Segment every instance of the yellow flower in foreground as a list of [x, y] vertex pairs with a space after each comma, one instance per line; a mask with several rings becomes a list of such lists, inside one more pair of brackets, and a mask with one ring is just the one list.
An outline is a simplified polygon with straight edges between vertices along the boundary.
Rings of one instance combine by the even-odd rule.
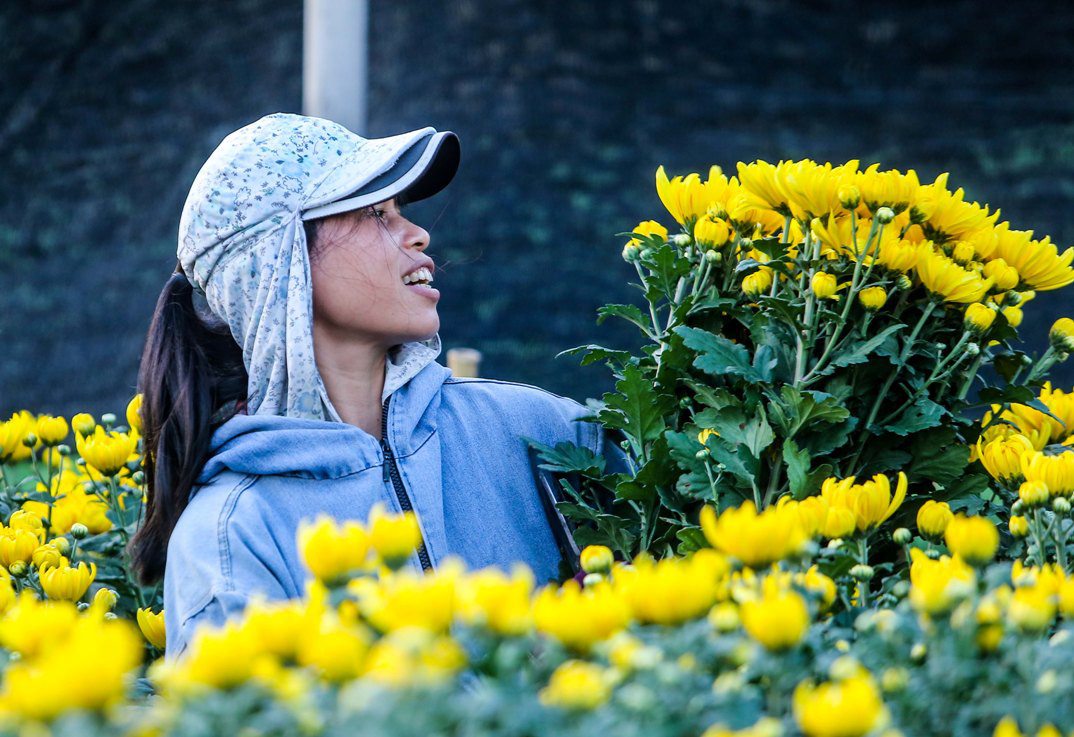
[[72, 417], [71, 424], [72, 429], [78, 434], [85, 436], [93, 433], [96, 426], [96, 422], [92, 415], [85, 413], [78, 413]]
[[758, 515], [752, 501], [746, 501], [739, 507], [725, 510], [718, 518], [714, 509], [709, 505], [703, 506], [700, 513], [700, 523], [704, 536], [713, 547], [741, 561], [750, 568], [760, 568], [798, 553], [807, 539], [807, 534], [797, 510], [789, 507], [769, 507]]
[[466, 656], [460, 645], [451, 637], [418, 628], [403, 628], [394, 631], [374, 643], [367, 654], [363, 670], [363, 676], [375, 682], [394, 687], [400, 687], [412, 684], [430, 684], [441, 683], [455, 675], [466, 663]]
[[70, 630], [78, 616], [77, 608], [70, 602], [56, 601], [39, 601], [31, 590], [24, 589], [19, 595], [15, 605], [9, 609], [0, 621], [0, 645], [19, 654], [25, 659], [31, 659], [59, 643], [59, 635]]
[[602, 581], [583, 590], [576, 580], [570, 578], [560, 588], [550, 584], [539, 590], [533, 600], [532, 611], [536, 629], [541, 633], [552, 636], [568, 647], [586, 653], [594, 643], [606, 639], [626, 627], [630, 620], [630, 608], [620, 592], [612, 588], [608, 581]]
[[1059, 495], [1070, 496], [1074, 491], [1074, 451], [1066, 451], [1054, 455], [1034, 450], [1024, 453], [1021, 458], [1023, 475], [1027, 482], [1038, 482], [1046, 486], [1050, 495], [1055, 496]]
[[740, 609], [743, 626], [750, 636], [770, 651], [780, 651], [795, 646], [803, 637], [809, 628], [810, 620], [806, 602], [801, 595], [794, 591], [782, 589], [767, 580], [761, 597], [749, 599], [743, 602]]
[[604, 703], [610, 695], [612, 678], [606, 669], [596, 664], [579, 660], [568, 660], [555, 669], [547, 686], [539, 691], [538, 698], [542, 704], [570, 709], [592, 709]]
[[[40, 720], [51, 719], [64, 712], [80, 709], [93, 711], [106, 709], [122, 700], [131, 671], [142, 661], [142, 646], [130, 622], [125, 620], [105, 620], [99, 616], [71, 616], [69, 628], [50, 632], [53, 646], [32, 657], [8, 665], [0, 698], [0, 711]], [[64, 607], [74, 613], [74, 606], [64, 603]]]
[[130, 455], [135, 451], [137, 444], [137, 435], [115, 432], [107, 432], [99, 425], [94, 428], [94, 434], [86, 436], [76, 433], [76, 442], [77, 450], [89, 466], [105, 476], [113, 476], [123, 469]]
[[704, 548], [685, 558], [669, 557], [656, 562], [646, 552], [636, 556], [632, 566], [617, 568], [612, 579], [612, 587], [621, 593], [630, 606], [635, 620], [646, 623], [676, 624], [705, 615], [724, 589], [723, 585], [730, 570], [730, 565], [722, 554], [710, 548]]
[[407, 511], [400, 515], [386, 513], [383, 503], [377, 502], [372, 507], [369, 518], [369, 539], [373, 547], [389, 567], [397, 567], [405, 562], [422, 541], [421, 532], [417, 517], [413, 511]]
[[910, 548], [911, 561], [910, 574], [911, 588], [909, 598], [912, 606], [919, 611], [935, 615], [949, 611], [957, 602], [971, 593], [976, 585], [975, 571], [959, 557], [943, 556], [937, 560], [929, 559], [920, 548]]
[[816, 686], [809, 680], [801, 682], [795, 689], [793, 695], [793, 713], [799, 726], [807, 737], [862, 737], [885, 723], [889, 717], [879, 691], [870, 675], [864, 671], [843, 680], [824, 683]]
[[220, 627], [203, 626], [196, 631], [188, 648], [178, 661], [166, 661], [162, 659], [150, 675], [165, 691], [188, 692], [207, 687], [225, 690], [242, 684], [250, 678], [259, 660], [266, 657], [252, 631], [235, 621], [229, 621]]
[[159, 650], [164, 650], [166, 643], [165, 620], [163, 611], [157, 613], [148, 608], [139, 608], [136, 614], [137, 624], [145, 638], [149, 643]]
[[994, 228], [997, 246], [995, 255], [1002, 258], [1020, 274], [1025, 283], [1035, 290], [1048, 290], [1060, 288], [1074, 282], [1074, 247], [1069, 247], [1060, 255], [1056, 245], [1051, 243], [1048, 235], [1039, 240], [1032, 239], [1033, 231], [1014, 230], [1009, 227], [1009, 223], [1005, 221]]
[[338, 525], [329, 515], [321, 514], [311, 523], [305, 521], [301, 522], [297, 533], [299, 550], [306, 565], [317, 579], [329, 583], [339, 582], [366, 567], [370, 548], [369, 536], [361, 523], [354, 520], [347, 520]]
[[522, 635], [530, 630], [533, 624], [530, 603], [535, 580], [533, 573], [527, 566], [515, 563], [509, 576], [494, 566], [467, 574], [458, 581], [455, 590], [458, 617], [467, 623], [481, 625], [501, 635], [514, 636]]
[[400, 571], [376, 581], [357, 579], [347, 589], [357, 596], [359, 608], [368, 622], [383, 633], [404, 627], [417, 627], [437, 632], [447, 632], [454, 615], [455, 587], [464, 571], [464, 566], [458, 557], [447, 557], [435, 572], [423, 575], [408, 569]]
[[938, 540], [943, 537], [944, 533], [954, 516], [947, 502], [938, 502], [934, 500], [928, 500], [919, 508], [916, 520], [919, 533], [927, 539]]
[[943, 297], [946, 302], [966, 303], [979, 302], [987, 293], [992, 284], [992, 280], [983, 278], [976, 272], [965, 269], [936, 249], [931, 241], [924, 241], [918, 246], [916, 270], [919, 277], [926, 288], [934, 294]]
[[1029, 530], [1027, 517], [1014, 515], [1009, 519], [1008, 528], [1011, 534], [1015, 538], [1022, 538], [1027, 537]]
[[778, 505], [796, 508], [807, 532], [811, 536], [819, 535], [830, 539], [841, 538], [854, 533], [856, 526], [856, 518], [854, 512], [849, 508], [832, 506], [823, 496], [811, 496], [797, 502], [785, 496], [780, 498]]
[[340, 682], [358, 677], [364, 666], [364, 657], [373, 638], [365, 627], [345, 622], [334, 612], [326, 612], [301, 631], [297, 641], [297, 661], [300, 665], [313, 668], [323, 680]]
[[1050, 626], [1055, 616], [1056, 610], [1055, 598], [1048, 586], [1039, 582], [1031, 586], [1023, 586], [1016, 588], [1010, 598], [1007, 610], [1008, 618], [1015, 627], [1025, 632], [1038, 633], [1043, 631]]
[[87, 567], [85, 562], [79, 562], [77, 567], [66, 565], [44, 568], [39, 573], [41, 586], [46, 595], [53, 600], [78, 601], [86, 592], [96, 575], [96, 564], [92, 562]]
[[994, 557], [999, 544], [999, 534], [995, 524], [986, 518], [977, 516], [967, 517], [960, 514], [954, 517], [947, 526], [945, 533], [945, 542], [952, 553], [958, 555], [971, 564], [984, 564]]

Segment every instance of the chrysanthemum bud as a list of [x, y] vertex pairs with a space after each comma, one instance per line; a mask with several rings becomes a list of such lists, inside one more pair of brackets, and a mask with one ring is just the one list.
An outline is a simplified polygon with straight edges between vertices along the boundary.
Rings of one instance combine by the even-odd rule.
[[913, 283], [911, 279], [907, 276], [905, 274], [901, 274], [896, 281], [896, 287], [901, 290], [905, 291], [910, 289], [913, 287]]
[[1071, 509], [1070, 501], [1064, 497], [1058, 496], [1052, 502], [1052, 508], [1054, 512], [1060, 515], [1066, 515], [1070, 513]]
[[815, 296], [820, 299], [830, 299], [836, 294], [837, 288], [837, 280], [835, 275], [822, 271], [818, 271], [813, 277], [811, 281], [811, 287]]
[[27, 568], [26, 562], [21, 560], [14, 560], [8, 567], [9, 573], [13, 576], [21, 576], [26, 572]]
[[1041, 506], [1046, 503], [1049, 497], [1049, 491], [1047, 486], [1042, 481], [1027, 481], [1022, 483], [1019, 489], [1019, 498], [1026, 507], [1031, 509]]
[[622, 253], [622, 257], [624, 261], [629, 262], [637, 261], [640, 255], [640, 250], [637, 245], [628, 243], [628, 244], [624, 246]]
[[1022, 322], [1024, 316], [1022, 310], [1018, 307], [1010, 306], [1012, 307], [1006, 307], [1001, 310], [1002, 313], [1011, 327], [1018, 327]]
[[890, 693], [903, 691], [909, 682], [909, 675], [905, 668], [897, 667], [892, 667], [884, 670], [881, 676], [881, 686], [884, 691]]
[[875, 311], [881, 308], [886, 302], [888, 296], [886, 291], [883, 287], [877, 286], [873, 286], [864, 289], [858, 294], [859, 301], [866, 310]]
[[1024, 513], [1025, 506], [1021, 500], [1017, 498], [1011, 506], [1011, 513], [1014, 515], [1020, 515]]
[[923, 643], [919, 642], [913, 645], [910, 652], [910, 657], [912, 661], [919, 664], [924, 661], [927, 656], [928, 652], [927, 646]]
[[135, 484], [140, 485], [144, 482], [145, 478], [144, 471], [138, 470], [132, 474], [131, 479]]
[[1068, 317], [1064, 317], [1057, 320], [1053, 325], [1049, 333], [1049, 339], [1052, 345], [1056, 350], [1068, 353], [1074, 352], [1074, 320]]
[[744, 237], [739, 239], [738, 243], [738, 247], [744, 251], [749, 250], [753, 248], [753, 243], [751, 239]]
[[977, 302], [969, 305], [966, 310], [963, 322], [965, 329], [976, 335], [981, 335], [988, 331], [994, 322], [996, 315], [996, 311], [987, 305], [982, 303]]
[[850, 569], [850, 574], [855, 580], [864, 581], [870, 580], [874, 576], [875, 572], [871, 565], [864, 564], [857, 564]]
[[581, 567], [588, 573], [604, 573], [610, 570], [614, 559], [611, 549], [606, 546], [600, 545], [588, 545], [580, 552], [580, 559]]
[[592, 587], [605, 580], [605, 575], [598, 573], [587, 573], [583, 579], [583, 586], [588, 587]]
[[1025, 517], [1015, 515], [1010, 518], [1008, 525], [1008, 528], [1012, 536], [1016, 538], [1025, 538], [1028, 534], [1028, 522]]
[[78, 413], [72, 417], [71, 426], [76, 432], [84, 436], [92, 434], [96, 425], [94, 418], [89, 413]]
[[970, 341], [964, 348], [966, 355], [973, 357], [979, 355], [980, 351], [980, 346], [976, 343]]
[[765, 293], [771, 288], [773, 281], [772, 271], [768, 269], [761, 268], [743, 278], [741, 287], [743, 292], [748, 296], [754, 298]]
[[89, 534], [89, 530], [87, 526], [80, 522], [76, 522], [70, 527], [69, 533], [74, 539], [79, 540], [84, 539]]
[[693, 238], [689, 234], [683, 233], [678, 233], [671, 238], [671, 242], [678, 247], [684, 247], [693, 242]]
[[707, 448], [700, 448], [695, 454], [695, 458], [701, 460], [710, 455], [711, 451]]
[[851, 185], [839, 188], [837, 195], [841, 206], [849, 211], [859, 206], [861, 198], [860, 190], [854, 185]]
[[993, 279], [996, 289], [1003, 291], [1011, 290], [1018, 285], [1020, 278], [1017, 270], [1001, 258], [996, 258], [986, 263], [982, 271], [983, 275], [987, 278]]
[[51, 539], [51, 544], [63, 555], [67, 555], [70, 550], [70, 543], [67, 538], [62, 536]]
[[720, 252], [713, 249], [710, 249], [705, 252], [705, 258], [708, 262], [713, 263], [718, 263], [722, 261], [722, 255]]
[[959, 241], [954, 247], [951, 254], [953, 259], [957, 262], [964, 265], [973, 260], [975, 253], [973, 244], [966, 241]]
[[740, 618], [737, 606], [730, 602], [723, 602], [713, 606], [708, 615], [708, 620], [717, 631], [727, 633], [738, 629], [740, 622]]
[[101, 421], [104, 426], [109, 429], [115, 424], [116, 420], [116, 415], [113, 413], [105, 413], [101, 415]]
[[884, 206], [878, 209], [875, 216], [879, 224], [885, 224], [889, 223], [894, 219], [895, 215], [894, 211], [890, 207]]
[[31, 431], [24, 436], [21, 442], [28, 447], [32, 448], [36, 445], [38, 441], [38, 437], [35, 433]]
[[118, 593], [112, 589], [105, 587], [101, 587], [95, 594], [93, 598], [92, 604], [97, 607], [106, 611], [112, 611], [118, 600]]
[[900, 545], [905, 545], [910, 543], [912, 539], [912, 534], [910, 530], [904, 527], [899, 527], [893, 532], [892, 537], [894, 542]]
[[54, 449], [62, 456], [69, 456], [71, 452], [70, 446], [66, 444], [60, 444]]
[[919, 508], [916, 518], [916, 523], [920, 534], [924, 537], [934, 541], [942, 538], [948, 526], [954, 517], [949, 505], [945, 502], [939, 502], [929, 499]]

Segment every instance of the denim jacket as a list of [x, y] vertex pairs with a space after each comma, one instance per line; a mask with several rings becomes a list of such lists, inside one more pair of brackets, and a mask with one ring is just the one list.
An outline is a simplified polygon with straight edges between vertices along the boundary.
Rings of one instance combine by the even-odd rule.
[[598, 423], [578, 419], [590, 410], [578, 402], [531, 385], [491, 379], [454, 377], [449, 369], [433, 361], [385, 398], [382, 440], [351, 424], [274, 415], [235, 415], [213, 431], [210, 455], [196, 480], [194, 491], [170, 538], [163, 586], [168, 658], [183, 652], [196, 626], [206, 623], [219, 624], [240, 611], [256, 591], [273, 600], [300, 597], [310, 576], [297, 550], [296, 533], [300, 521], [325, 513], [337, 519], [365, 520], [375, 501], [396, 512], [412, 507], [418, 516], [423, 542], [410, 561], [415, 570], [432, 570], [449, 554], [457, 555], [472, 569], [495, 565], [507, 570], [514, 560], [528, 564], [539, 583], [560, 579], [560, 560], [577, 554], [569, 529], [549, 499], [554, 488], [523, 436], [551, 445], [568, 440], [607, 457], [610, 470], [625, 470], [625, 456]]

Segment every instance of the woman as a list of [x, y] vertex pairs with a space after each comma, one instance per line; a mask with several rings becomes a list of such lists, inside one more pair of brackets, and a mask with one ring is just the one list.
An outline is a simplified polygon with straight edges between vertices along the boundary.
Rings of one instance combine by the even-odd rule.
[[472, 568], [523, 561], [541, 581], [556, 579], [574, 544], [563, 544], [565, 526], [542, 491], [527, 438], [551, 445], [568, 440], [603, 455], [606, 439], [583, 405], [532, 385], [459, 376], [434, 361], [441, 349], [429, 234], [401, 212], [405, 203], [434, 195], [451, 181], [459, 164], [458, 138], [430, 127], [380, 139], [366, 139], [328, 120], [276, 112], [227, 135], [197, 174], [180, 218], [177, 268], [158, 299], [139, 374], [149, 487], [146, 520], [130, 545], [136, 568], [145, 583], [163, 578], [169, 658], [183, 652], [196, 626], [220, 623], [240, 610], [254, 592], [279, 599], [302, 596], [308, 577], [294, 540], [299, 523], [324, 512], [338, 519], [365, 520], [373, 504], [416, 512], [423, 539], [410, 564], [417, 570], [433, 570], [446, 555], [458, 555]]

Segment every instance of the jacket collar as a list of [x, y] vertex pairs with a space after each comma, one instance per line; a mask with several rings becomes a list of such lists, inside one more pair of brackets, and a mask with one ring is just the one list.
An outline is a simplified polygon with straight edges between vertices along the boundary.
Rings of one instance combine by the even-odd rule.
[[[256, 475], [290, 474], [315, 479], [339, 478], [383, 463], [384, 457], [380, 441], [362, 429], [346, 423], [269, 414], [236, 414], [213, 431], [210, 443], [210, 454], [195, 482], [203, 485], [223, 470]], [[389, 396], [386, 439], [396, 456], [410, 455], [436, 431], [441, 386], [452, 370], [432, 360]]]

